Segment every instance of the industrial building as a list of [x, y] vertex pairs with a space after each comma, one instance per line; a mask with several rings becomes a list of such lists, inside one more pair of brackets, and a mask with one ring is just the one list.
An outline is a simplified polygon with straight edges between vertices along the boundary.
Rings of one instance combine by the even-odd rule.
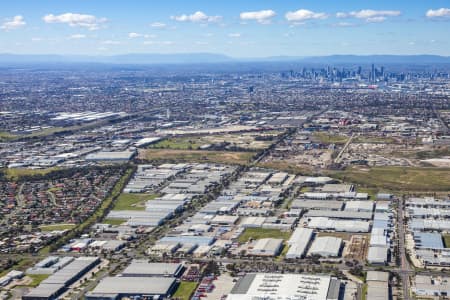
[[373, 271], [368, 271], [366, 280], [367, 284], [367, 295], [366, 300], [387, 300], [391, 299], [391, 294], [389, 284], [389, 273], [385, 272]]
[[144, 296], [149, 297], [154, 300], [164, 299], [170, 297], [175, 291], [178, 285], [176, 278], [172, 277], [106, 277], [100, 281], [100, 282], [94, 290], [86, 294], [86, 300], [114, 300], [126, 297], [140, 297]]
[[310, 217], [307, 226], [311, 228], [328, 231], [349, 232], [356, 232], [354, 233], [363, 232], [369, 232], [370, 228], [370, 221], [354, 220], [342, 220], [334, 219], [326, 217]]
[[140, 260], [135, 259], [131, 263], [121, 274], [121, 276], [128, 277], [180, 277], [184, 269], [183, 265], [178, 263], [151, 263], [146, 260]]
[[343, 239], [334, 237], [325, 236], [323, 237], [317, 237], [313, 242], [309, 250], [308, 255], [312, 256], [317, 255], [323, 257], [336, 257], [340, 256], [340, 253], [342, 245], [342, 240]]
[[367, 256], [367, 260], [369, 264], [380, 265], [386, 265], [388, 261], [389, 250], [387, 246], [370, 246], [368, 252]]
[[48, 300], [57, 299], [67, 288], [78, 280], [98, 264], [100, 263], [100, 259], [96, 257], [78, 257], [61, 269], [48, 277], [48, 278], [42, 281], [38, 286], [22, 297], [25, 300]]
[[248, 252], [249, 255], [260, 256], [277, 256], [281, 251], [283, 243], [283, 239], [265, 238], [264, 239], [260, 239], [255, 242], [253, 246]]
[[102, 162], [127, 162], [131, 160], [136, 154], [136, 152], [134, 151], [119, 151], [115, 152], [105, 151], [99, 151], [101, 152], [91, 153], [93, 154], [88, 154], [85, 159], [87, 161]]
[[341, 283], [338, 279], [323, 275], [295, 274], [261, 273], [250, 273], [241, 278], [235, 285], [226, 299], [231, 300], [273, 299], [285, 300], [292, 299], [325, 300], [338, 300], [341, 288]]
[[435, 277], [419, 275], [416, 275], [412, 289], [417, 296], [427, 296], [444, 297], [448, 297], [450, 294], [450, 279], [447, 277]]
[[313, 230], [308, 228], [304, 228], [298, 227], [300, 228], [296, 228], [287, 243], [290, 246], [285, 256], [286, 259], [293, 259], [302, 258], [306, 255], [307, 248], [313, 236]]

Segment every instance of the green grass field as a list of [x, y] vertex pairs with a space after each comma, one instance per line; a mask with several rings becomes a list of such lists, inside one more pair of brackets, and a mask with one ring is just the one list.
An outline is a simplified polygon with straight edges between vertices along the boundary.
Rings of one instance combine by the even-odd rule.
[[275, 229], [252, 228], [251, 228], [247, 228], [239, 237], [238, 241], [241, 243], [245, 243], [251, 239], [255, 240], [265, 238], [281, 238], [285, 240], [289, 239], [291, 232], [286, 232]]
[[324, 132], [314, 132], [313, 136], [312, 136], [314, 140], [316, 140], [324, 144], [345, 144], [349, 138], [349, 137], [346, 136], [329, 134]]
[[114, 225], [112, 226], [116, 225], [120, 225], [126, 222], [128, 220], [122, 219], [104, 219], [104, 220], [100, 222], [104, 224]]
[[117, 199], [114, 206], [113, 210], [145, 210], [145, 201], [150, 200], [154, 199], [160, 195], [156, 194], [151, 194], [131, 193], [122, 193]]
[[26, 276], [30, 277], [32, 280], [32, 282], [27, 286], [36, 287], [44, 280], [47, 279], [50, 275], [51, 274], [30, 274]]
[[203, 145], [199, 140], [198, 138], [194, 137], [182, 137], [180, 138], [169, 138], [161, 141], [149, 146], [148, 148], [157, 149], [161, 149], [161, 148], [165, 149], [184, 150], [194, 150], [199, 149], [199, 147]]
[[11, 134], [7, 132], [0, 131], [0, 141], [8, 141], [13, 139], [17, 137], [16, 136]]
[[42, 230], [40, 231], [45, 231], [62, 230], [69, 230], [75, 227], [77, 225], [73, 224], [53, 224], [49, 225], [42, 225], [38, 227]]
[[356, 189], [358, 193], [367, 193], [369, 196], [371, 201], [372, 200], [376, 200], [376, 196], [379, 191], [379, 189], [378, 188], [374, 188], [358, 187], [357, 185]]
[[433, 192], [446, 191], [450, 190], [450, 168], [426, 168], [404, 167], [386, 167], [358, 168], [349, 168], [343, 171], [331, 172], [330, 176], [341, 180], [363, 186], [369, 188], [376, 188], [391, 191], [414, 191]]
[[400, 142], [396, 139], [392, 137], [386, 137], [366, 136], [356, 136], [352, 141], [352, 143], [363, 143], [382, 144], [395, 144]]
[[54, 167], [52, 168], [38, 169], [18, 168], [8, 168], [3, 170], [7, 179], [12, 181], [17, 180], [22, 176], [43, 175], [50, 173], [50, 172], [58, 170], [59, 168]]
[[244, 165], [249, 163], [255, 154], [255, 152], [238, 152], [216, 151], [183, 150], [163, 149], [144, 149], [139, 152], [139, 159], [145, 160], [157, 163], [164, 162], [180, 163], [183, 162], [213, 163], [236, 164]]
[[172, 298], [175, 299], [185, 300], [189, 300], [192, 295], [197, 287], [198, 283], [196, 282], [181, 281], [181, 282], [178, 288], [174, 294]]

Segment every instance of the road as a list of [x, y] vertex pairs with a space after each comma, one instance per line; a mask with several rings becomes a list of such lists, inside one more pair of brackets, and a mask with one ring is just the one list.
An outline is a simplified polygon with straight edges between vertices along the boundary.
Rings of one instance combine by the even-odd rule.
[[410, 287], [409, 284], [409, 275], [412, 274], [412, 270], [406, 255], [405, 242], [405, 234], [404, 215], [403, 217], [404, 209], [404, 196], [399, 200], [397, 210], [397, 217], [398, 239], [399, 246], [400, 264], [398, 272], [401, 278], [402, 284], [403, 296], [405, 300], [409, 300]]
[[341, 161], [342, 156], [345, 152], [355, 136], [355, 133], [353, 133], [350, 138], [349, 138], [344, 146], [335, 159], [334, 163], [339, 164]]

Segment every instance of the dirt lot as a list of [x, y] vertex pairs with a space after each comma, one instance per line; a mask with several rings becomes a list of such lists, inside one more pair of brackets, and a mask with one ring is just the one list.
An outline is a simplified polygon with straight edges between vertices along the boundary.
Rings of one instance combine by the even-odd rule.
[[141, 149], [138, 158], [143, 160], [155, 162], [175, 162], [173, 163], [183, 162], [216, 163], [233, 164], [243, 165], [249, 163], [255, 154], [255, 152], [239, 152], [217, 151], [184, 150], [160, 149]]

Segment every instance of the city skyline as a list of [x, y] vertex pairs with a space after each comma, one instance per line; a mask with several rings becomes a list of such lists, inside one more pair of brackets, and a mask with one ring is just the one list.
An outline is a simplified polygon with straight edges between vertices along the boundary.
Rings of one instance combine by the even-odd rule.
[[216, 53], [234, 57], [301, 56], [317, 56], [339, 54], [371, 55], [376, 54], [397, 54], [412, 55], [419, 54], [450, 55], [450, 41], [446, 34], [450, 28], [450, 5], [444, 1], [401, 1], [393, 3], [386, 1], [347, 1], [341, 4], [330, 1], [284, 1], [280, 3], [272, 1], [219, 2], [170, 0], [163, 3], [143, 3], [135, 1], [122, 2], [116, 1], [77, 1], [76, 3], [20, 0], [3, 5], [0, 15], [0, 53], [29, 54], [94, 55], [112, 55], [132, 53], [196, 53], [201, 52]]

